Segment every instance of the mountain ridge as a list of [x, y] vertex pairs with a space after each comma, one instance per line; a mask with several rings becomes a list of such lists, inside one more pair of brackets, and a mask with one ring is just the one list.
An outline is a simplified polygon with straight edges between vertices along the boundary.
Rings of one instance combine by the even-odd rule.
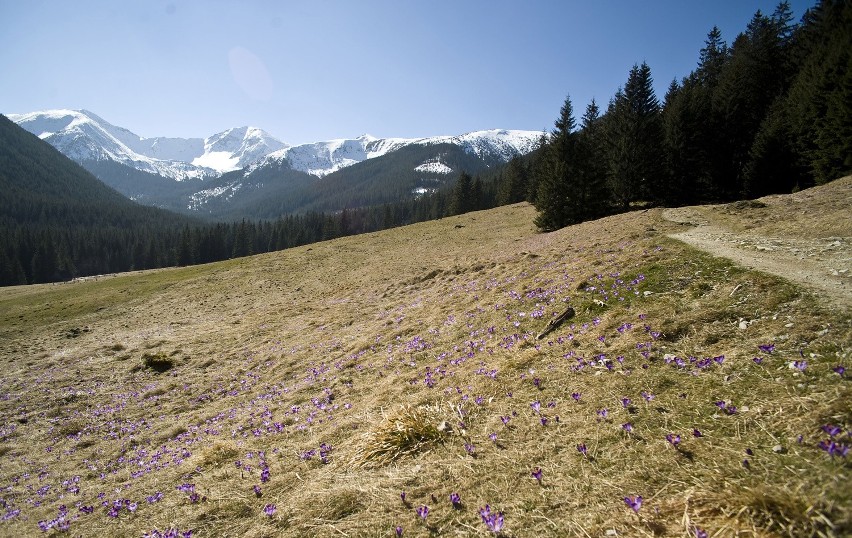
[[295, 212], [321, 208], [330, 211], [410, 199], [449, 185], [460, 171], [475, 174], [535, 150], [542, 136], [540, 132], [502, 129], [481, 130], [462, 134], [415, 138], [379, 138], [366, 134], [353, 138], [343, 138], [290, 146], [257, 127], [235, 127], [205, 138], [140, 137], [128, 129], [114, 125], [89, 110], [54, 110], [8, 115], [13, 122], [47, 142], [127, 197], [144, 204], [212, 218], [274, 218], [280, 214], [268, 209], [273, 206]]
[[527, 153], [535, 147], [542, 133], [535, 131], [500, 129], [479, 130], [461, 134], [413, 138], [377, 138], [367, 134], [352, 138], [341, 138], [296, 145], [290, 145], [277, 139], [262, 129], [248, 126], [231, 128], [204, 138], [141, 137], [126, 128], [114, 125], [89, 110], [52, 109], [21, 114], [7, 114], [11, 120], [43, 139], [76, 161], [95, 160], [111, 160], [134, 167], [138, 170], [154, 173], [177, 180], [196, 179], [202, 180], [236, 170], [248, 168], [247, 174], [271, 161], [288, 160], [293, 169], [321, 177], [370, 158], [381, 156], [411, 144], [428, 145], [447, 143], [455, 144], [478, 156], [499, 156], [504, 162], [513, 156]]

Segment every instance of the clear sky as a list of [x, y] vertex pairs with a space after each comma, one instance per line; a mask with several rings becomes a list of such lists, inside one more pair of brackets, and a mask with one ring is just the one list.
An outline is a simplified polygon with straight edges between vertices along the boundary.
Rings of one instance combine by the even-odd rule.
[[[660, 101], [670, 81], [687, 75], [695, 66], [708, 32], [716, 24], [729, 44], [759, 9], [771, 15], [778, 0], [317, 0], [295, 1], [151, 0], [0, 0], [0, 113], [21, 113], [53, 108], [87, 109], [141, 136], [205, 137], [232, 127], [248, 125], [263, 128], [286, 143], [296, 144], [368, 134], [380, 137], [417, 137], [458, 134], [491, 128], [550, 130], [566, 95], [570, 95], [578, 118], [593, 97], [604, 108], [635, 63], [648, 62]], [[797, 22], [814, 0], [790, 1]]]

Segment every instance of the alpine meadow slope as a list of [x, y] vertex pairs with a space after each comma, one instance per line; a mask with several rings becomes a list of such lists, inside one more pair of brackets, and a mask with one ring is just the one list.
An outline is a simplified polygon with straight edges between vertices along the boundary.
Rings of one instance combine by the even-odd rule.
[[[43, 536], [43, 531], [122, 536], [325, 536], [452, 535], [462, 536], [849, 536], [852, 531], [852, 492], [849, 488], [851, 313], [781, 278], [735, 265], [669, 238], [686, 225], [665, 220], [662, 209], [629, 212], [543, 234], [535, 232], [531, 205], [515, 205], [215, 264], [125, 274], [73, 283], [0, 288], [0, 351], [5, 367], [0, 383], [1, 535]], [[749, 203], [701, 209], [732, 228], [809, 239], [836, 237], [847, 261], [851, 242], [849, 179], [760, 203], [785, 214], [787, 228], [756, 219]], [[535, 336], [570, 307], [575, 314], [540, 341]]]

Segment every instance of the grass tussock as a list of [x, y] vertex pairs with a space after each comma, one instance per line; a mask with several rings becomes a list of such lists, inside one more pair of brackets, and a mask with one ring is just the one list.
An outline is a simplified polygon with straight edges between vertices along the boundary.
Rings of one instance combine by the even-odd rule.
[[675, 503], [672, 510], [682, 510], [682, 526], [685, 533], [694, 535], [695, 529], [715, 528], [729, 536], [784, 537], [833, 537], [848, 536], [848, 523], [837, 523], [831, 519], [837, 508], [820, 497], [810, 497], [799, 491], [794, 491], [781, 484], [760, 484], [753, 487], [728, 489], [724, 492], [716, 491], [700, 493], [693, 491], [680, 503]]
[[415, 406], [408, 404], [402, 404], [383, 416], [380, 422], [363, 434], [359, 447], [356, 451], [353, 463], [358, 466], [385, 466], [404, 456], [409, 456], [422, 451], [433, 445], [442, 441], [448, 432], [447, 423], [438, 406]]
[[147, 353], [147, 352], [142, 355], [142, 364], [144, 368], [147, 368], [159, 373], [163, 373], [171, 369], [175, 366], [175, 362], [172, 357], [169, 356], [162, 352], [152, 353]]

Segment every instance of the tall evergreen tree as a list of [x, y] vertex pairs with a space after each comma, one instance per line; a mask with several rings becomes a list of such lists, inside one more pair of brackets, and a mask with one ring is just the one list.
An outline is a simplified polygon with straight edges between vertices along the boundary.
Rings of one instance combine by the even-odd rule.
[[573, 107], [569, 96], [564, 101], [553, 132], [540, 160], [538, 172], [538, 190], [535, 201], [535, 206], [538, 212], [535, 222], [536, 226], [543, 230], [548, 231], [559, 229], [573, 222], [579, 222], [575, 209], [577, 199], [572, 177], [576, 143], [576, 122], [573, 116]]
[[528, 173], [525, 165], [520, 157], [514, 157], [509, 162], [500, 178], [498, 194], [498, 205], [505, 205], [520, 202], [525, 199], [528, 180]]
[[661, 201], [665, 187], [661, 163], [662, 131], [659, 102], [655, 96], [650, 68], [644, 61], [641, 65], [634, 65], [630, 72], [624, 89], [618, 91], [609, 108], [606, 123], [609, 163], [608, 175], [610, 188], [616, 203], [624, 209], [629, 207], [630, 202], [643, 198], [653, 201]]
[[579, 197], [577, 208], [577, 215], [580, 220], [586, 220], [603, 216], [609, 211], [609, 202], [610, 194], [607, 188], [606, 176], [605, 153], [603, 134], [602, 121], [597, 103], [593, 100], [588, 104], [582, 119], [581, 128], [578, 134], [575, 172], [577, 176], [576, 184]]
[[794, 61], [797, 72], [785, 101], [785, 111], [789, 120], [794, 147], [808, 173], [807, 180], [820, 184], [833, 180], [852, 171], [852, 31], [852, 4], [839, 0], [824, 0], [806, 12], [801, 29], [795, 33]]
[[751, 157], [751, 149], [762, 123], [774, 101], [782, 96], [789, 76], [789, 63], [783, 35], [788, 31], [780, 21], [785, 18], [779, 14], [777, 23], [757, 10], [745, 31], [737, 37], [732, 47], [730, 60], [726, 63], [720, 77], [719, 87], [713, 96], [714, 112], [720, 116], [725, 139], [721, 140], [717, 149], [725, 159], [716, 181], [721, 185], [722, 195], [727, 198], [735, 198], [742, 194], [745, 188], [745, 171]]
[[714, 26], [708, 34], [705, 42], [705, 46], [700, 50], [698, 67], [695, 73], [698, 82], [711, 88], [715, 87], [718, 82], [719, 77], [728, 56], [728, 49], [726, 44], [722, 38], [722, 34], [718, 27]]
[[450, 215], [459, 215], [471, 211], [474, 204], [473, 199], [473, 178], [465, 172], [461, 172], [456, 182], [453, 192], [450, 208]]
[[692, 204], [717, 198], [713, 185], [713, 140], [719, 135], [711, 128], [712, 120], [710, 101], [711, 89], [696, 76], [692, 76], [685, 79], [682, 86], [673, 81], [666, 95], [662, 114], [665, 172], [668, 177], [669, 184], [664, 199], [667, 204], [675, 205], [684, 203]]

